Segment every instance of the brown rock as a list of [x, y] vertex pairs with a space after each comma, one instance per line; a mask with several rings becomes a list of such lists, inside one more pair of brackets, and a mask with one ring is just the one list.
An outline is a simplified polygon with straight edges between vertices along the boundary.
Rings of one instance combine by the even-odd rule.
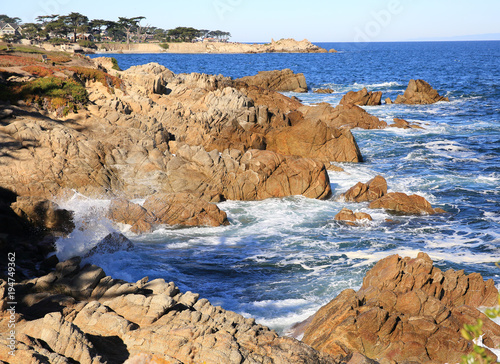
[[243, 82], [250, 86], [256, 86], [265, 89], [284, 92], [288, 91], [299, 92], [307, 92], [307, 85], [305, 77], [302, 73], [296, 74], [290, 69], [283, 69], [285, 70], [262, 71], [254, 76], [248, 76], [235, 80], [238, 82]]
[[398, 95], [398, 96], [394, 103], [399, 104], [430, 104], [435, 103], [441, 101], [450, 101], [447, 97], [440, 96], [437, 91], [430, 86], [426, 81], [419, 79], [415, 80], [411, 79], [409, 84], [403, 95]]
[[358, 212], [354, 213], [353, 211], [346, 208], [344, 208], [333, 218], [338, 221], [343, 221], [350, 225], [357, 225], [354, 223], [362, 220], [365, 220], [372, 221], [372, 217], [368, 214], [362, 212]]
[[141, 206], [124, 199], [116, 199], [111, 202], [108, 213], [108, 217], [115, 222], [131, 225], [131, 231], [135, 233], [142, 233], [151, 231], [154, 223], [156, 222], [156, 217]]
[[317, 121], [318, 120], [325, 122], [328, 126], [338, 128], [348, 128], [350, 129], [359, 127], [365, 129], [381, 129], [386, 127], [387, 123], [370, 114], [360, 107], [353, 104], [340, 104], [334, 108], [329, 104], [325, 103], [321, 103], [314, 106], [304, 106], [297, 109], [303, 113], [305, 119]]
[[376, 92], [372, 91], [368, 92], [366, 88], [364, 88], [361, 90], [356, 92], [354, 91], [350, 91], [341, 99], [340, 104], [351, 104], [363, 106], [374, 106], [381, 105], [382, 92], [380, 91]]
[[331, 94], [335, 91], [333, 90], [328, 88], [326, 89], [316, 89], [312, 92], [319, 94]]
[[462, 355], [469, 353], [472, 349], [472, 343], [462, 338], [460, 330], [465, 323], [474, 323], [479, 316], [485, 321], [484, 338], [493, 342], [500, 338], [500, 326], [485, 317], [477, 308], [494, 304], [498, 293], [491, 279], [485, 283], [478, 274], [465, 275], [463, 271], [448, 271], [444, 273], [433, 265], [432, 261], [425, 253], [419, 253], [415, 259], [401, 257], [394, 255], [381, 260], [366, 274], [361, 288], [357, 293], [352, 290], [345, 290], [337, 297], [318, 311], [306, 329], [303, 341], [320, 351], [333, 355], [346, 355], [358, 351], [369, 358], [384, 362], [392, 361], [398, 363], [413, 361], [421, 363], [436, 363], [459, 362]]
[[362, 157], [356, 142], [352, 134], [349, 130], [330, 127], [325, 123], [320, 121], [304, 120], [293, 126], [274, 133], [269, 133], [266, 138], [267, 142], [267, 149], [274, 151], [279, 154], [299, 156], [318, 159], [327, 162], [362, 162]]
[[394, 127], [406, 129], [412, 129], [410, 128], [419, 129], [424, 129], [420, 126], [415, 124], [411, 124], [405, 120], [397, 118], [394, 118], [393, 121], [394, 123], [389, 125], [389, 127]]
[[389, 97], [385, 99], [385, 103], [388, 105], [393, 104], [392, 100], [391, 100]]
[[362, 202], [366, 201], [370, 202], [376, 200], [381, 197], [387, 194], [387, 183], [384, 177], [378, 175], [366, 183], [366, 184], [359, 182], [354, 186], [349, 189], [346, 193], [341, 196], [345, 201], [356, 202]]
[[282, 197], [294, 195], [302, 195], [309, 198], [326, 199], [331, 195], [331, 189], [328, 174], [323, 163], [311, 159], [280, 155], [270, 151], [250, 150], [242, 156], [234, 175], [230, 171], [230, 178], [223, 191], [224, 197], [231, 200], [260, 200], [273, 197]]
[[398, 213], [414, 215], [418, 215], [427, 214], [431, 215], [442, 212], [443, 210], [435, 210], [426, 199], [418, 195], [413, 195], [409, 196], [403, 193], [396, 192], [392, 192], [372, 202], [368, 207], [373, 209], [382, 208]]
[[194, 197], [187, 193], [178, 193], [176, 194], [157, 194], [150, 197], [146, 200], [143, 206], [149, 213], [156, 217], [157, 223], [171, 225], [196, 226], [212, 226], [229, 225], [226, 213], [222, 211], [214, 204], [209, 203], [204, 200]]
[[134, 247], [133, 243], [121, 233], [114, 232], [109, 234], [104, 238], [94, 247], [86, 254], [84, 258], [91, 256], [95, 254], [112, 253], [123, 250], [129, 250]]
[[58, 205], [51, 201], [41, 198], [24, 196], [20, 196], [11, 206], [16, 214], [32, 223], [36, 227], [56, 232], [70, 233], [75, 227], [73, 220], [73, 212], [64, 209], [60, 209]]
[[[25, 363], [42, 358], [47, 362], [67, 363], [76, 362], [93, 364], [104, 363], [145, 363], [155, 359], [176, 363], [204, 362], [209, 364], [248, 362], [304, 364], [339, 364], [341, 361], [318, 352], [307, 345], [289, 337], [280, 337], [272, 330], [238, 314], [213, 306], [205, 299], [199, 299], [199, 295], [190, 292], [182, 293], [174, 283], [157, 280], [147, 283], [147, 277], [134, 284], [107, 278], [99, 267], [87, 266], [74, 275], [55, 280], [54, 285], [45, 290], [46, 300], [62, 302], [68, 297], [59, 292], [71, 292], [75, 286], [95, 286], [94, 291], [99, 290], [99, 295], [89, 294], [88, 289], [83, 289], [78, 301], [73, 300], [63, 308], [59, 306], [38, 318], [25, 319], [20, 315], [16, 324], [16, 355], [10, 359], [6, 340], [0, 337], [0, 357], [14, 363]], [[26, 305], [30, 304], [22, 295], [29, 290], [29, 284], [23, 283], [16, 292]], [[0, 328], [6, 327], [6, 320], [0, 320]], [[44, 309], [38, 301], [33, 308]], [[73, 266], [74, 261], [59, 266]], [[4, 282], [0, 282], [0, 287], [4, 287]]]

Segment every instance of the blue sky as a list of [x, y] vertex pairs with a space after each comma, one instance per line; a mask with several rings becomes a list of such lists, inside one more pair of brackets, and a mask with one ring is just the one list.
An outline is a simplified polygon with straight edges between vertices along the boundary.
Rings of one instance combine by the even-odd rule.
[[93, 0], [14, 0], [5, 2], [0, 7], [0, 14], [19, 17], [25, 22], [32, 22], [38, 15], [59, 14], [66, 14], [74, 11], [82, 13], [93, 19], [117, 20], [119, 16], [146, 16], [142, 23], [168, 29], [178, 26], [190, 26], [200, 29], [222, 30], [231, 32], [233, 41], [252, 42], [265, 42], [274, 39], [286, 38], [307, 39], [317, 42], [325, 41], [342, 42], [365, 41], [395, 41], [456, 38], [461, 36], [480, 35], [471, 39], [500, 39], [500, 0], [478, 0], [474, 2], [462, 0], [358, 0], [354, 2], [329, 0], [291, 0], [283, 1], [261, 0], [192, 0], [188, 1], [176, 0], [125, 0], [119, 1]]

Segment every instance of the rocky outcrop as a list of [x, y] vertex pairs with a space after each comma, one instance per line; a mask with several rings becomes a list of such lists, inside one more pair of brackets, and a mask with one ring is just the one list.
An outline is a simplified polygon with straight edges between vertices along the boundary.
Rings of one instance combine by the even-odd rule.
[[[422, 363], [441, 363], [460, 362], [461, 356], [472, 351], [473, 343], [462, 338], [460, 331], [464, 324], [474, 324], [479, 317], [484, 321], [483, 332], [483, 342], [493, 346], [500, 342], [500, 327], [479, 311], [477, 307], [496, 305], [498, 292], [492, 280], [484, 282], [481, 276], [475, 273], [467, 275], [462, 271], [449, 270], [445, 272], [434, 266], [431, 259], [425, 254], [419, 253], [417, 258], [404, 258], [394, 255], [380, 261], [366, 274], [360, 291], [346, 290], [317, 312], [306, 329], [303, 341], [319, 351], [332, 355], [343, 355], [358, 351], [372, 359], [397, 363], [417, 362]], [[496, 357], [490, 352], [491, 358]]]
[[369, 214], [361, 212], [353, 212], [352, 210], [345, 208], [343, 208], [334, 218], [334, 220], [339, 221], [341, 221], [347, 224], [352, 226], [356, 226], [358, 222], [364, 221], [362, 220], [372, 221], [372, 217]]
[[267, 149], [272, 150], [280, 154], [302, 156], [306, 156], [324, 161], [326, 163], [331, 161], [344, 162], [362, 162], [362, 157], [357, 144], [350, 130], [331, 127], [325, 122], [307, 119], [299, 122], [290, 128], [286, 128], [276, 132], [269, 133], [266, 138], [267, 144]]
[[[0, 358], [14, 364], [21, 364], [43, 359], [47, 362], [92, 364], [133, 362], [143, 357], [175, 363], [204, 362], [210, 364], [248, 362], [301, 363], [321, 364], [340, 363], [341, 359], [322, 354], [303, 343], [288, 337], [279, 337], [275, 332], [251, 319], [212, 305], [206, 300], [191, 292], [182, 293], [174, 283], [168, 283], [161, 279], [150, 281], [146, 277], [135, 283], [130, 283], [113, 279], [105, 274], [98, 266], [86, 265], [80, 269], [80, 260], [76, 258], [57, 265], [56, 270], [47, 275], [15, 286], [19, 302], [16, 320], [16, 356], [8, 356], [7, 336], [0, 337]], [[5, 333], [10, 315], [3, 307], [0, 313], [0, 330]], [[0, 281], [1, 302], [5, 301], [5, 281]]]
[[330, 89], [331, 88], [327, 88], [325, 89], [316, 89], [312, 92], [319, 94], [330, 94], [334, 93], [334, 90]]
[[131, 231], [135, 233], [143, 233], [150, 232], [156, 227], [160, 225], [181, 226], [220, 226], [229, 224], [226, 213], [220, 210], [216, 205], [187, 193], [157, 193], [147, 198], [143, 206], [131, 202], [125, 199], [117, 199], [112, 201], [108, 213], [108, 217], [113, 221], [126, 224], [131, 225]]
[[370, 202], [378, 199], [387, 194], [387, 182], [384, 177], [378, 175], [366, 183], [359, 182], [354, 186], [350, 188], [347, 192], [341, 195], [344, 200], [350, 202]]
[[381, 105], [382, 93], [381, 91], [376, 91], [378, 92], [372, 91], [368, 92], [366, 88], [364, 88], [361, 90], [356, 92], [354, 91], [350, 91], [345, 95], [341, 98], [340, 104], [348, 104], [364, 106], [374, 106]]
[[303, 106], [298, 109], [303, 115], [304, 119], [315, 120], [319, 120], [325, 122], [328, 126], [336, 128], [344, 128], [351, 129], [355, 128], [372, 129], [381, 129], [387, 127], [387, 123], [370, 114], [360, 107], [352, 104], [340, 104], [335, 108], [327, 103], [321, 103], [312, 107], [310, 106]]
[[107, 235], [92, 248], [84, 257], [85, 258], [89, 257], [95, 254], [111, 254], [120, 251], [127, 251], [131, 250], [134, 246], [132, 242], [126, 237], [122, 233], [114, 232]]
[[307, 92], [308, 89], [305, 77], [302, 73], [296, 74], [291, 69], [282, 69], [284, 70], [262, 71], [254, 76], [248, 76], [234, 80], [237, 82], [242, 82], [250, 86], [256, 86], [265, 89], [284, 92], [288, 91], [299, 92]]
[[156, 218], [155, 224], [177, 225], [184, 226], [214, 226], [229, 225], [226, 213], [220, 210], [216, 205], [195, 197], [187, 193], [179, 193], [175, 194], [156, 194], [147, 198], [143, 206], [147, 212]]
[[42, 198], [25, 196], [18, 196], [16, 202], [11, 205], [12, 210], [19, 216], [28, 221], [36, 228], [50, 231], [54, 233], [59, 232], [69, 234], [75, 227], [72, 212], [61, 208], [55, 203], [51, 201]]
[[429, 202], [423, 197], [415, 194], [410, 196], [400, 192], [391, 192], [376, 200], [370, 203], [369, 208], [375, 209], [382, 208], [396, 213], [414, 215], [421, 215], [425, 214], [432, 215], [438, 213], [444, 213], [445, 211], [439, 208], [433, 208]]
[[413, 79], [409, 81], [408, 86], [403, 95], [399, 95], [393, 103], [400, 104], [432, 104], [441, 101], [449, 101], [449, 99], [438, 94], [438, 92], [434, 89], [425, 81], [420, 79], [414, 80]]

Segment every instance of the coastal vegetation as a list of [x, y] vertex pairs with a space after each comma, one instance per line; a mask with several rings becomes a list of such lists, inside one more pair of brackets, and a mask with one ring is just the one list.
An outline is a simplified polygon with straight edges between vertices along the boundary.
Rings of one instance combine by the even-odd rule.
[[78, 43], [81, 47], [96, 48], [96, 43], [109, 42], [143, 43], [148, 42], [162, 43], [169, 42], [183, 42], [202, 41], [206, 39], [216, 41], [226, 41], [232, 36], [229, 32], [218, 30], [197, 29], [192, 27], [177, 27], [173, 29], [165, 29], [146, 24], [140, 23], [147, 18], [143, 16], [129, 17], [119, 17], [116, 21], [100, 19], [90, 19], [86, 16], [77, 12], [72, 12], [66, 15], [57, 14], [38, 16], [34, 23], [21, 23], [21, 18], [4, 15], [0, 15], [0, 21], [18, 26], [16, 33], [3, 35], [3, 40], [9, 42], [16, 42], [23, 39], [33, 42], [49, 42], [56, 45], [71, 43]]

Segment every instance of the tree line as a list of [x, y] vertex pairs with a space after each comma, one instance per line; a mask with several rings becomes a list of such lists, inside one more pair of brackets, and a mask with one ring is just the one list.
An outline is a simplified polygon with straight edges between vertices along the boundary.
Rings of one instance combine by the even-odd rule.
[[[117, 21], [112, 21], [101, 19], [90, 19], [86, 16], [75, 11], [67, 15], [50, 15], [38, 16], [33, 23], [27, 23], [21, 24], [21, 19], [17, 17], [10, 17], [6, 15], [0, 15], [0, 21], [21, 26], [22, 30], [22, 38], [35, 41], [48, 41], [54, 43], [76, 42], [80, 40], [102, 42], [108, 41], [117, 42], [149, 42], [153, 41], [160, 42], [190, 42], [210, 38], [220, 41], [226, 41], [231, 37], [231, 33], [218, 30], [200, 30], [190, 27], [179, 27], [172, 29], [165, 29], [141, 24], [145, 16], [130, 17], [119, 17]], [[16, 39], [8, 39], [12, 41]]]

